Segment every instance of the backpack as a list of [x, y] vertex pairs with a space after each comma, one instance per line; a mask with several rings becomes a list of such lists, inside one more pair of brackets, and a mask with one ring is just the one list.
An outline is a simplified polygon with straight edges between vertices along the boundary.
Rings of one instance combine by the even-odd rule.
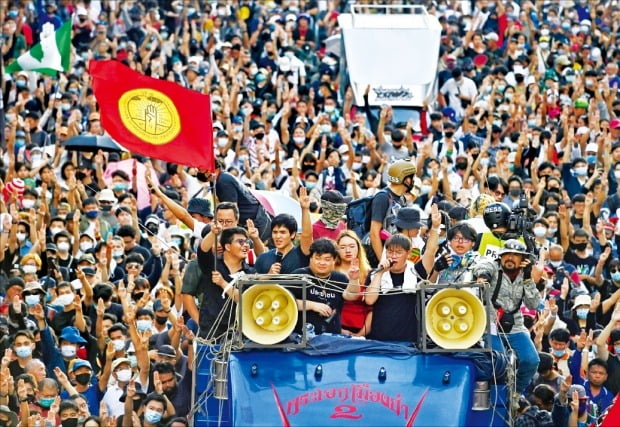
[[371, 217], [371, 208], [374, 195], [369, 195], [349, 202], [345, 211], [347, 229], [354, 231], [361, 240], [370, 231]]

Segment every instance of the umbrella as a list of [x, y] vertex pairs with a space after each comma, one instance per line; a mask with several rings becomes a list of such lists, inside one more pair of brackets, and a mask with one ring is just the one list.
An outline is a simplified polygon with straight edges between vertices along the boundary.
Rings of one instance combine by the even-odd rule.
[[92, 135], [78, 135], [67, 140], [64, 144], [65, 148], [70, 149], [89, 152], [96, 152], [100, 150], [111, 152], [121, 151], [124, 149], [108, 136]]
[[[137, 187], [137, 205], [138, 209], [142, 209], [150, 205], [150, 195], [146, 180], [147, 169], [145, 165], [135, 160], [137, 159], [128, 159], [117, 162], [112, 162], [107, 165], [103, 178], [107, 186], [110, 187], [112, 182], [112, 173], [118, 170], [124, 171], [130, 177], [130, 189], [133, 185], [133, 169], [135, 164], [136, 169]], [[151, 175], [153, 182], [158, 182], [158, 178], [153, 170], [152, 175]]]
[[281, 213], [285, 213], [293, 215], [297, 222], [299, 230], [301, 227], [301, 208], [298, 202], [289, 196], [279, 193], [271, 191], [253, 190], [252, 193], [263, 206], [269, 214], [270, 213], [273, 217]]

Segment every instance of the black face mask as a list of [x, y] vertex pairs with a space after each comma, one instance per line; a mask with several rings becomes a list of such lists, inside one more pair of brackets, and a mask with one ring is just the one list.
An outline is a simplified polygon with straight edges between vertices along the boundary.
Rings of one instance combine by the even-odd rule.
[[135, 301], [138, 301], [143, 297], [144, 293], [145, 292], [137, 292], [132, 295], [132, 299]]
[[260, 132], [255, 134], [255, 139], [260, 140], [264, 139], [265, 133]]
[[516, 197], [520, 195], [521, 193], [521, 189], [519, 188], [515, 188], [513, 189], [509, 189], [509, 195], [513, 197]]
[[[75, 376], [76, 382], [81, 385], [85, 385], [89, 384], [91, 378], [91, 374], [89, 373], [82, 373], [84, 374], [79, 374]], [[64, 421], [63, 424], [64, 426]]]
[[155, 321], [160, 325], [165, 325], [168, 319], [168, 317], [164, 316], [155, 316]]
[[451, 131], [447, 131], [445, 132], [444, 133], [445, 137], [448, 138], [452, 138], [452, 137], [454, 134], [455, 133]]
[[72, 418], [68, 418], [62, 421], [62, 427], [77, 427], [78, 425], [78, 418], [76, 417]]
[[457, 162], [455, 166], [457, 170], [466, 170], [467, 168], [468, 163], [466, 162]]
[[134, 399], [133, 402], [133, 410], [136, 412], [138, 412], [139, 408], [142, 406], [142, 399]]
[[112, 208], [112, 205], [108, 205], [102, 204], [101, 206], [101, 210], [104, 212], [110, 212]]
[[584, 251], [587, 247], [587, 243], [575, 243], [571, 242], [570, 245], [571, 248], [576, 251]]
[[145, 228], [149, 231], [149, 234], [156, 235], [158, 234], [159, 228], [157, 225], [153, 225], [149, 224], [150, 225]]
[[547, 191], [553, 193], [559, 194], [560, 193], [560, 189], [557, 187], [552, 187], [547, 190]]
[[558, 206], [557, 204], [554, 204], [550, 205], [546, 205], [545, 207], [546, 211], [551, 212], [557, 212]]

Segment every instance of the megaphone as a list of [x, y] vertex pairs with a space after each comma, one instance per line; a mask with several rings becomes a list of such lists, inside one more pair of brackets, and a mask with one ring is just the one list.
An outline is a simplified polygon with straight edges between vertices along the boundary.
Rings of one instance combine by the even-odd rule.
[[298, 311], [295, 298], [289, 291], [280, 285], [270, 284], [258, 284], [252, 286], [242, 293], [240, 309], [242, 333], [249, 339], [259, 344], [266, 345], [272, 345], [280, 342], [287, 338], [294, 330], [298, 317]]
[[487, 318], [484, 306], [476, 296], [466, 290], [449, 288], [437, 292], [428, 302], [425, 309], [426, 327], [427, 335], [439, 346], [445, 349], [467, 349], [478, 342], [484, 333], [487, 325]]

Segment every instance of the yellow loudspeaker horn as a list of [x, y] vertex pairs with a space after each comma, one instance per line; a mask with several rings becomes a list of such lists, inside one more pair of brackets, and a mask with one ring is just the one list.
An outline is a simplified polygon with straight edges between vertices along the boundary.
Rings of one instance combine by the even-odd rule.
[[289, 291], [280, 285], [255, 285], [248, 288], [242, 295], [241, 317], [242, 327], [242, 333], [249, 339], [259, 344], [270, 345], [281, 342], [293, 332], [298, 318], [298, 312], [295, 299]]
[[477, 343], [485, 332], [487, 324], [487, 318], [485, 309], [481, 301], [474, 295], [466, 290], [458, 289], [443, 289], [433, 296], [426, 306], [425, 313], [427, 334], [437, 345], [445, 349], [466, 349]]

